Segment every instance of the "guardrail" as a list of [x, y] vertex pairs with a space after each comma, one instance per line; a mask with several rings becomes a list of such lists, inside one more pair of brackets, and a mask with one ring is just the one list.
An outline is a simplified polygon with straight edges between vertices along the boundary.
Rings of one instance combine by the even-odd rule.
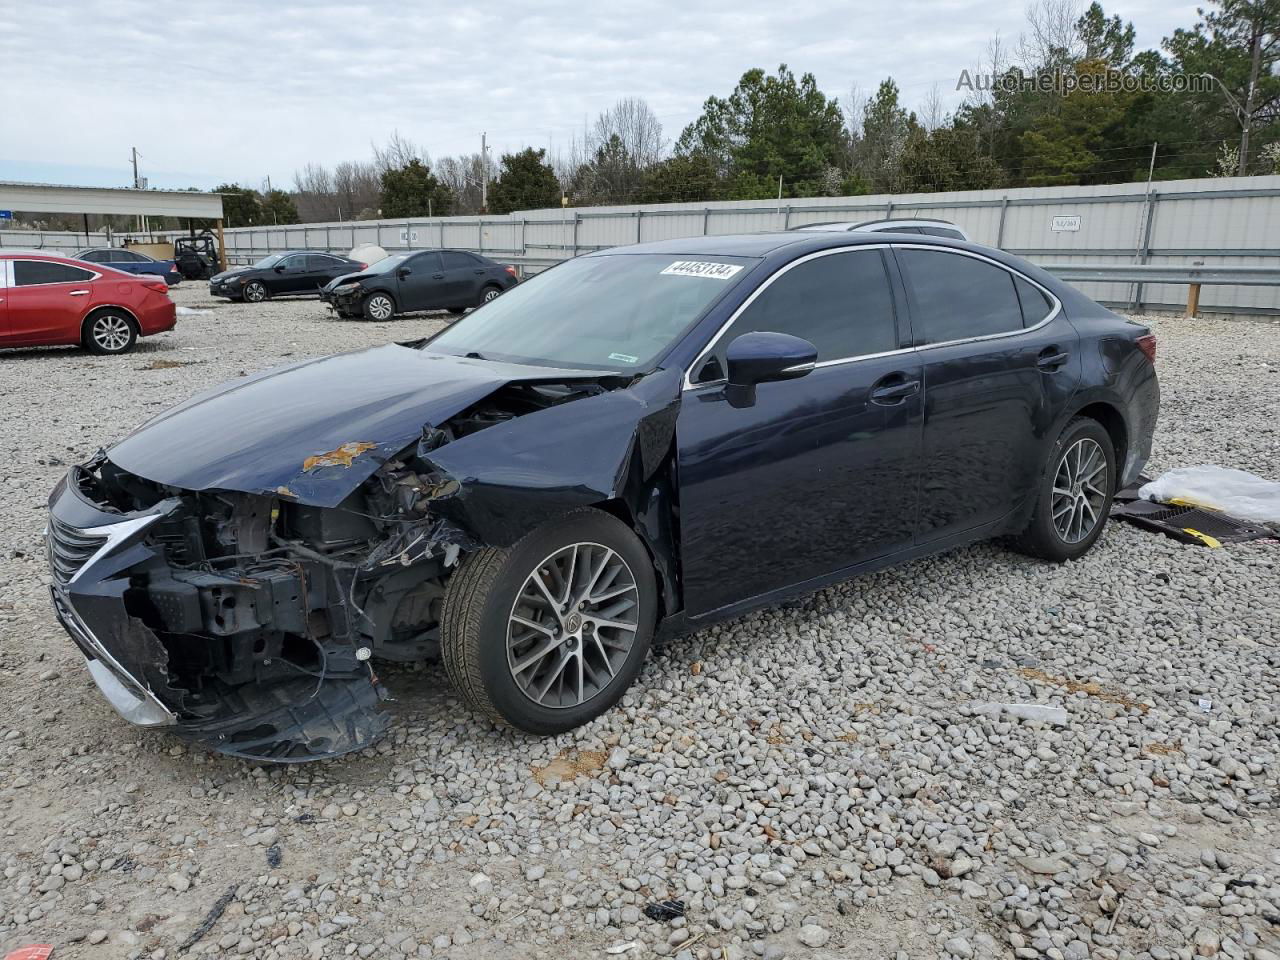
[[1267, 266], [1201, 265], [1101, 264], [1041, 264], [1042, 269], [1061, 280], [1072, 282], [1111, 282], [1134, 283], [1138, 285], [1135, 301], [1141, 301], [1141, 288], [1144, 283], [1184, 284], [1188, 287], [1187, 304], [1187, 315], [1192, 318], [1198, 313], [1201, 285], [1266, 286], [1280, 286], [1280, 268]]

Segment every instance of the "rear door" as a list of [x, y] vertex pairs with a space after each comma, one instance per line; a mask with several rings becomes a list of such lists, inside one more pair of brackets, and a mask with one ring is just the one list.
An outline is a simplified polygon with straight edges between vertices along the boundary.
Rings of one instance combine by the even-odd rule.
[[473, 306], [479, 303], [480, 288], [485, 279], [486, 272], [481, 262], [468, 253], [460, 251], [442, 251], [441, 255], [444, 276], [441, 290], [442, 306], [450, 307]]
[[96, 275], [91, 269], [52, 261], [19, 259], [11, 261], [11, 285], [6, 292], [7, 321], [11, 345], [78, 341], [81, 322], [92, 294], [89, 283]]
[[100, 261], [110, 267], [125, 272], [140, 274], [147, 272], [147, 266], [151, 261], [138, 254], [122, 250], [112, 250], [104, 253]]
[[1079, 339], [1054, 298], [1027, 278], [981, 255], [943, 248], [900, 245], [895, 250], [906, 284], [911, 313], [913, 339], [924, 365], [924, 432], [917, 542], [927, 543], [998, 521], [1018, 507], [1034, 489], [1042, 469], [1050, 431], [1080, 382]]
[[322, 287], [339, 276], [355, 272], [354, 265], [338, 258], [327, 254], [308, 254], [308, 263], [312, 282], [315, 287]]
[[409, 258], [396, 270], [399, 308], [403, 311], [422, 310], [444, 306], [441, 297], [441, 287], [444, 277], [440, 254], [434, 251], [421, 253]]
[[10, 268], [8, 260], [0, 259], [0, 346], [5, 344], [10, 340], [10, 335], [7, 314], [7, 305], [9, 294], [9, 272]]

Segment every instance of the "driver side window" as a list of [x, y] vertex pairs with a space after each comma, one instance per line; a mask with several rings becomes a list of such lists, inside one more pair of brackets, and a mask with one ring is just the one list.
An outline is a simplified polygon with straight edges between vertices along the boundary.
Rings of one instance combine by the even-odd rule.
[[817, 349], [818, 363], [891, 351], [899, 347], [896, 319], [892, 293], [881, 249], [843, 251], [813, 258], [781, 273], [746, 307], [716, 344], [712, 356], [703, 361], [694, 382], [710, 383], [725, 377], [725, 351], [733, 339], [745, 333], [766, 331], [790, 334], [812, 342]]

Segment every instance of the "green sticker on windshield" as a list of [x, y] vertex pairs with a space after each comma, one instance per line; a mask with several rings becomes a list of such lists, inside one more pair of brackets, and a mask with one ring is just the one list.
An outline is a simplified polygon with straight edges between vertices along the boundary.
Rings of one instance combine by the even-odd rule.
[[614, 361], [633, 364], [638, 362], [638, 357], [617, 353], [612, 353], [608, 355], [608, 359]]

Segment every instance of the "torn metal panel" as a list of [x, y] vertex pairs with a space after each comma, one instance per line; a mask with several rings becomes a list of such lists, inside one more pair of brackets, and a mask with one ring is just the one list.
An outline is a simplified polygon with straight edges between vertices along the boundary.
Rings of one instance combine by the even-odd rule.
[[639, 512], [644, 485], [670, 455], [680, 399], [680, 374], [676, 371], [660, 370], [624, 390], [604, 392], [489, 427], [482, 433], [451, 442], [426, 454], [428, 462], [460, 484], [457, 494], [433, 501], [433, 509], [472, 531], [482, 543], [501, 546], [510, 545], [534, 527], [575, 507], [616, 499], [626, 499], [634, 515]]

